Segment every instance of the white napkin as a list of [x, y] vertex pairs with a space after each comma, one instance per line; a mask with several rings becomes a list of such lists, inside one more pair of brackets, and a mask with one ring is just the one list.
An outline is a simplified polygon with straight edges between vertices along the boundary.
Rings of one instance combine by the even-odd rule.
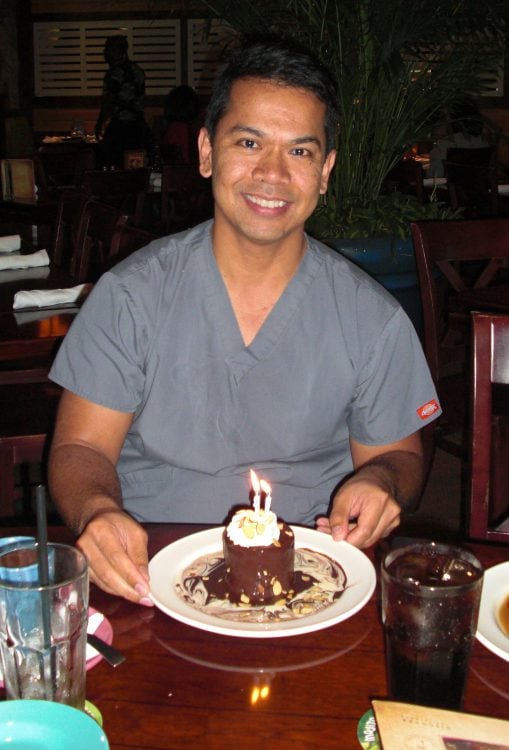
[[35, 290], [23, 290], [16, 293], [14, 297], [13, 309], [18, 310], [24, 308], [39, 308], [65, 304], [73, 304], [88, 292], [91, 284], [81, 284], [74, 287], [63, 289]]
[[0, 256], [0, 270], [26, 268], [45, 266], [49, 265], [49, 257], [46, 250], [42, 249], [33, 253], [25, 255], [15, 254]]
[[12, 235], [0, 236], [0, 252], [11, 252], [20, 249], [21, 245], [21, 238], [19, 234]]
[[[87, 628], [87, 633], [94, 634], [104, 619], [104, 615], [99, 612], [95, 612], [89, 616]], [[86, 662], [93, 658], [99, 655], [99, 652], [93, 647], [87, 643], [86, 648]]]

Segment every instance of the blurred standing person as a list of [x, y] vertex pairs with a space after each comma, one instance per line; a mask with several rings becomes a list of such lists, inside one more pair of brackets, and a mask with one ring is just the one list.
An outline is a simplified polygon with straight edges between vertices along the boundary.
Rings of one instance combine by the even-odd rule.
[[109, 67], [104, 76], [101, 108], [94, 131], [99, 140], [102, 136], [99, 161], [101, 166], [124, 168], [124, 151], [140, 149], [151, 150], [152, 140], [150, 129], [144, 119], [145, 74], [141, 67], [128, 57], [128, 42], [126, 36], [111, 36], [106, 39], [104, 50], [104, 57]]
[[198, 95], [192, 87], [185, 85], [180, 85], [171, 90], [165, 99], [164, 115], [166, 127], [161, 140], [161, 145], [173, 147], [174, 153], [174, 159], [176, 163], [197, 164], [198, 160], [197, 138], [199, 129], [200, 101]]

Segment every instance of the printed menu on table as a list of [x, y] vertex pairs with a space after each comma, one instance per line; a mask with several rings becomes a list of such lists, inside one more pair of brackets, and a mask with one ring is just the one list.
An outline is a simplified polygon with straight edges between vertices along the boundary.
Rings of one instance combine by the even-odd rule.
[[8, 201], [23, 201], [34, 200], [36, 191], [35, 189], [34, 162], [30, 159], [2, 159], [0, 163], [0, 170], [2, 185], [2, 199]]
[[379, 739], [383, 750], [405, 750], [409, 748], [426, 748], [426, 750], [509, 750], [509, 721], [457, 711], [453, 711], [389, 701], [373, 700], [372, 704], [376, 720]]

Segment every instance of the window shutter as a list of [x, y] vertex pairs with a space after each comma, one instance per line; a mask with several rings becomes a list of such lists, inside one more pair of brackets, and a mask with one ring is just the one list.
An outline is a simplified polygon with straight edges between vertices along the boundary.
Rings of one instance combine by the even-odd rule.
[[129, 44], [129, 56], [143, 68], [146, 76], [146, 95], [166, 95], [171, 88], [181, 83], [181, 38], [180, 21], [176, 19], [158, 19], [154, 21], [132, 20], [111, 21], [39, 22], [34, 24], [34, 69], [35, 95], [39, 97], [100, 95], [106, 66], [103, 56], [104, 38], [113, 35], [125, 35]]
[[225, 49], [230, 45], [235, 37], [235, 32], [226, 22], [219, 19], [208, 20], [200, 19], [190, 19], [187, 23], [187, 60], [188, 82], [200, 95], [209, 95]]

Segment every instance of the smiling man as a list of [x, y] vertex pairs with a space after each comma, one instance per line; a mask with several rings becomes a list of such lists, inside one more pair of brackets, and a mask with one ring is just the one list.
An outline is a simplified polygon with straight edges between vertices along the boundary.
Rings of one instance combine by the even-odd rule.
[[212, 179], [215, 207], [213, 221], [152, 243], [103, 276], [82, 308], [58, 355], [50, 376], [64, 388], [50, 459], [50, 487], [54, 501], [89, 559], [93, 579], [106, 590], [148, 605], [146, 535], [138, 522], [224, 522], [232, 507], [248, 501], [248, 473], [251, 466], [272, 485], [273, 508], [286, 522], [307, 524], [361, 547], [371, 545], [398, 525], [401, 511], [418, 500], [423, 475], [420, 428], [441, 412], [414, 328], [395, 300], [358, 268], [305, 234], [304, 225], [326, 188], [335, 158], [336, 112], [334, 87], [326, 71], [307, 53], [284, 42], [251, 42], [234, 52], [216, 82], [198, 144], [201, 174]]

